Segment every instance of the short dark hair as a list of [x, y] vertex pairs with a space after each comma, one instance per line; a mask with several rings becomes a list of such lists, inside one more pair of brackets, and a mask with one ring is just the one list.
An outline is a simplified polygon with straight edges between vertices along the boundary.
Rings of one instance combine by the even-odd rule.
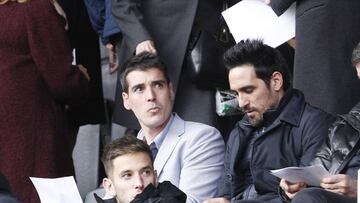
[[106, 174], [109, 178], [109, 173], [112, 169], [113, 165], [112, 166], [112, 161], [117, 157], [129, 154], [140, 153], [144, 153], [148, 155], [151, 160], [153, 164], [153, 160], [151, 151], [148, 145], [143, 141], [139, 139], [132, 135], [126, 135], [122, 137], [114, 140], [105, 147], [102, 155], [101, 160], [104, 166]]
[[356, 64], [360, 62], [360, 41], [355, 48], [352, 53], [352, 63], [355, 67], [356, 65]]
[[120, 80], [122, 88], [123, 91], [127, 93], [128, 91], [129, 86], [128, 82], [126, 78], [129, 73], [137, 70], [144, 71], [155, 68], [156, 69], [160, 70], [163, 74], [168, 84], [170, 81], [167, 71], [167, 69], [165, 65], [156, 54], [151, 53], [147, 52], [143, 52], [130, 58], [124, 66], [124, 71], [122, 72], [120, 76]]
[[250, 40], [248, 39], [240, 42], [225, 52], [224, 57], [224, 62], [225, 66], [229, 71], [233, 68], [239, 66], [248, 64], [254, 66], [255, 72], [257, 77], [263, 80], [267, 86], [269, 86], [272, 75], [276, 70], [281, 73], [283, 77], [283, 89], [286, 90], [291, 86], [291, 76], [286, 61], [278, 50], [269, 46], [264, 44], [261, 40]]

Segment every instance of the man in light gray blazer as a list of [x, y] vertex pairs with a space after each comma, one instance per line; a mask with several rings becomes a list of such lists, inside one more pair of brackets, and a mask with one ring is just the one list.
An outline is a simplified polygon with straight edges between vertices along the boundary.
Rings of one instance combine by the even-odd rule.
[[[191, 69], [189, 70], [186, 64], [186, 53], [191, 47], [189, 42], [195, 42], [199, 35], [198, 31], [202, 33], [206, 32], [213, 36], [218, 35], [220, 28], [220, 20], [223, 4], [223, 0], [125, 0], [112, 0], [112, 12], [115, 21], [121, 29], [122, 33], [122, 40], [118, 41], [118, 48], [120, 71], [124, 69], [125, 62], [133, 56], [145, 51], [156, 53], [169, 69], [169, 77], [176, 95], [173, 109], [182, 117], [187, 120], [196, 121], [223, 128], [222, 123], [216, 115], [214, 110], [215, 106], [215, 93], [214, 89], [200, 88], [193, 82], [188, 73]], [[120, 83], [118, 81], [114, 107], [114, 122], [119, 124], [128, 128], [139, 129], [141, 127], [132, 113], [123, 108]], [[183, 99], [188, 97], [192, 97], [197, 99]]]
[[120, 77], [123, 90], [122, 94], [124, 107], [128, 110], [132, 110], [139, 122], [141, 127], [138, 138], [143, 140], [149, 145], [152, 150], [154, 161], [154, 166], [157, 171], [159, 182], [167, 180], [178, 187], [187, 194], [187, 202], [201, 202], [211, 197], [215, 197], [217, 192], [217, 184], [221, 179], [224, 154], [225, 147], [224, 142], [218, 130], [213, 127], [200, 123], [184, 121], [175, 113], [172, 113], [172, 109], [174, 97], [173, 87], [166, 72], [165, 66], [156, 55], [148, 52], [144, 52], [130, 59]]

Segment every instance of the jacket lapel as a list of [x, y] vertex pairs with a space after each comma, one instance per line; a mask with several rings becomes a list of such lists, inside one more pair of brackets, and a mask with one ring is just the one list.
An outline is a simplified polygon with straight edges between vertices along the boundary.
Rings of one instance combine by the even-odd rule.
[[175, 148], [185, 131], [185, 121], [180, 118], [177, 114], [174, 114], [174, 119], [164, 140], [159, 150], [154, 162], [154, 167], [157, 171], [158, 177], [160, 176], [165, 165], [167, 161], [173, 152]]

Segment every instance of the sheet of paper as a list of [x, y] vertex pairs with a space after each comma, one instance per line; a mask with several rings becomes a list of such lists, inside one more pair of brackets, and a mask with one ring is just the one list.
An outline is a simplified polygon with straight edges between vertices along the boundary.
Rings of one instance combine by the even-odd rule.
[[223, 12], [222, 14], [230, 30], [233, 35], [236, 42], [250, 38], [251, 39], [263, 39], [265, 44], [268, 44], [269, 46], [276, 47], [287, 41], [295, 36], [295, 3], [283, 14], [279, 18], [275, 13], [270, 6], [264, 3], [263, 0], [243, 0]]
[[275, 170], [271, 170], [270, 173], [275, 176], [279, 177], [294, 183], [299, 182], [304, 182], [308, 185], [315, 186], [320, 186], [320, 180], [323, 178], [330, 176], [330, 174], [323, 166], [319, 165], [314, 165], [316, 166], [300, 167], [289, 167], [281, 169]]
[[[360, 168], [358, 171], [358, 184], [357, 182], [358, 190], [358, 194], [360, 194]], [[360, 202], [360, 195], [357, 195], [357, 202]]]
[[34, 185], [37, 191], [39, 196], [42, 203], [83, 203], [76, 184], [73, 176], [68, 176], [70, 177], [53, 178], [55, 179], [47, 178], [42, 178], [30, 177], [30, 178]]

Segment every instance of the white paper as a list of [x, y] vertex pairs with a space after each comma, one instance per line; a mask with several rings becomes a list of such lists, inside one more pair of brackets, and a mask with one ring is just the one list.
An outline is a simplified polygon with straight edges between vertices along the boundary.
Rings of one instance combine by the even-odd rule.
[[30, 177], [30, 178], [34, 185], [37, 191], [39, 196], [42, 203], [83, 203], [77, 187], [73, 176], [68, 176], [70, 177], [54, 178], [55, 179], [47, 178], [42, 178]]
[[230, 30], [233, 35], [236, 42], [247, 39], [263, 39], [265, 44], [273, 47], [277, 47], [295, 36], [295, 3], [284, 13], [279, 17], [275, 13], [270, 6], [264, 3], [263, 0], [243, 0], [223, 12], [222, 14]]
[[[360, 181], [357, 181], [357, 195], [358, 193], [357, 198], [357, 202], [360, 203]], [[357, 176], [359, 179], [360, 175], [360, 168], [357, 173], [359, 175]]]
[[316, 166], [300, 167], [289, 167], [281, 169], [276, 170], [272, 170], [269, 172], [273, 175], [291, 182], [295, 183], [300, 182], [304, 182], [308, 185], [315, 186], [320, 186], [320, 180], [326, 177], [330, 176], [330, 174], [323, 166], [319, 165], [314, 165]]

